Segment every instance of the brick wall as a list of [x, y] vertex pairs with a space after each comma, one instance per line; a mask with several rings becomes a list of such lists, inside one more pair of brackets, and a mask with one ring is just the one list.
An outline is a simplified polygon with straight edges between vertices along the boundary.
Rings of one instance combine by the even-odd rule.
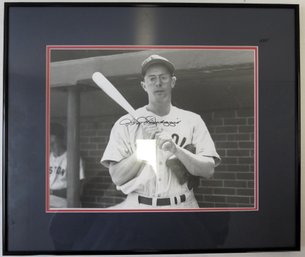
[[[253, 207], [254, 199], [254, 153], [253, 149], [254, 145], [254, 125], [253, 110], [227, 110], [201, 114], [208, 128], [215, 143], [218, 152], [222, 159], [222, 163], [216, 168], [214, 176], [210, 179], [205, 179], [201, 178], [199, 185], [194, 191], [200, 207]], [[111, 180], [107, 169], [102, 166], [99, 162], [109, 139], [109, 135], [112, 125], [118, 117], [93, 117], [82, 119], [80, 130], [80, 139], [81, 155], [85, 164], [86, 179], [82, 201], [83, 207], [88, 208], [108, 207], [122, 201], [125, 197], [121, 192], [117, 191]]]
[[86, 208], [103, 208], [108, 207], [120, 202], [125, 199], [125, 195], [118, 191], [112, 182], [107, 168], [101, 165], [100, 162], [101, 157], [108, 142], [111, 129], [114, 123], [118, 117], [96, 117], [83, 119], [80, 126], [80, 139], [81, 157], [83, 158], [85, 165], [86, 178], [82, 200], [82, 206]]
[[201, 207], [254, 207], [254, 117], [253, 110], [232, 110], [230, 111], [220, 111], [206, 114], [202, 114], [203, 119], [205, 120], [216, 146], [217, 151], [222, 159], [221, 165], [216, 168], [213, 178], [209, 179], [201, 179], [200, 184], [196, 192], [197, 199]]

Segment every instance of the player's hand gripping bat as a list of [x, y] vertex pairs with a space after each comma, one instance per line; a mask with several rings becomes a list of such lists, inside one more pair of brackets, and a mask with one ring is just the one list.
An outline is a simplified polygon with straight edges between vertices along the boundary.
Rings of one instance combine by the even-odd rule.
[[[123, 96], [113, 85], [104, 75], [99, 72], [95, 72], [92, 76], [93, 81], [96, 83], [99, 88], [100, 88], [113, 100], [125, 110], [135, 119], [137, 119], [136, 115], [135, 110]], [[165, 142], [162, 146], [161, 148], [164, 149], [169, 142]]]

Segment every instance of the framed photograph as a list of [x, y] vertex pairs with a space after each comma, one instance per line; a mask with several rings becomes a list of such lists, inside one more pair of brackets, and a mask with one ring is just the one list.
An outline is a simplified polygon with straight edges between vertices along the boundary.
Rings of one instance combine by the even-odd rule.
[[5, 3], [4, 140], [4, 254], [63, 254], [204, 253], [300, 250], [300, 231], [299, 66], [299, 9], [297, 5], [197, 4], [105, 4], [39, 3], [33, 4]]
[[[50, 176], [46, 176], [48, 211], [96, 211], [144, 209], [151, 211], [170, 210], [209, 211], [258, 210], [258, 175], [257, 162], [258, 156], [254, 142], [258, 142], [257, 134], [258, 51], [257, 47], [223, 46], [98, 46], [47, 46], [47, 54], [49, 105], [47, 106], [50, 117], [46, 126], [50, 128], [50, 140], [57, 136], [56, 130], [60, 125], [67, 133], [62, 134], [74, 133], [71, 128], [77, 128], [79, 150], [75, 153], [77, 162], [81, 159], [81, 166], [78, 170], [85, 174], [75, 174], [82, 185], [81, 199], [77, 198], [76, 203], [66, 197], [66, 205], [58, 194], [64, 189], [75, 188], [75, 185], [60, 187], [64, 177], [66, 166], [59, 165], [69, 148], [76, 150], [65, 143], [58, 157], [50, 148], [51, 156], [47, 165], [50, 169]], [[212, 158], [215, 167], [214, 174], [205, 175], [205, 167], [196, 175], [189, 172], [183, 163], [170, 151], [159, 150], [157, 137], [143, 139], [144, 145], [141, 144], [146, 125], [167, 133], [182, 152], [192, 144], [195, 152], [188, 156], [190, 163], [195, 162], [194, 157]], [[172, 97], [165, 101], [163, 93], [164, 83], [157, 82], [152, 96], [142, 87], [147, 85], [149, 76], [141, 75], [141, 65], [144, 61], [148, 68], [163, 64], [165, 59], [174, 64]], [[114, 177], [109, 174], [109, 162], [118, 162], [125, 159], [133, 152], [143, 154], [147, 164], [140, 167], [140, 171], [122, 185], [113, 181]], [[92, 77], [95, 72], [101, 72], [111, 80], [109, 97], [95, 82]], [[148, 110], [154, 102], [155, 93], [163, 100], [161, 106], [171, 105], [171, 109], [164, 115], [160, 116]], [[137, 110], [133, 111], [125, 110], [120, 95], [127, 99], [126, 101]], [[63, 60], [59, 61], [55, 58], [65, 58], [81, 55], [81, 59]], [[77, 114], [71, 106], [73, 98], [77, 99]], [[119, 93], [111, 95], [113, 87], [119, 89]], [[204, 121], [192, 112], [199, 112]], [[72, 118], [76, 124], [66, 122]], [[54, 141], [45, 145], [53, 147]], [[75, 136], [70, 143], [75, 145]], [[121, 151], [131, 152], [122, 155]], [[220, 94], [216, 93], [223, 86]], [[154, 186], [158, 180], [158, 187]], [[134, 137], [133, 141], [128, 138]]]

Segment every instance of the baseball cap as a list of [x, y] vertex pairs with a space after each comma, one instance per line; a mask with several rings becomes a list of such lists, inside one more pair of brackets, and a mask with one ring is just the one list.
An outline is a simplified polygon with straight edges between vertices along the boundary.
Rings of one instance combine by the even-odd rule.
[[59, 138], [62, 139], [65, 137], [65, 132], [64, 128], [61, 124], [57, 123], [51, 123], [50, 130], [50, 135], [54, 135]]
[[162, 64], [167, 67], [167, 68], [171, 74], [173, 74], [175, 70], [175, 68], [173, 64], [170, 61], [163, 57], [159, 55], [154, 54], [145, 59], [142, 64], [142, 75], [144, 76], [147, 70], [151, 65], [156, 64]]

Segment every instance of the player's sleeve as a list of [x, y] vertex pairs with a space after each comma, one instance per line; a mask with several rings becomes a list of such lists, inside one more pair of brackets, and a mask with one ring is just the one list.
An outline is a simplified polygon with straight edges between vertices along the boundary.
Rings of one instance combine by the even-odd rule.
[[133, 151], [130, 143], [128, 131], [126, 126], [119, 124], [119, 121], [114, 124], [114, 125], [111, 131], [109, 141], [103, 155], [101, 160], [101, 164], [108, 168], [109, 168], [110, 161], [111, 162], [119, 162], [123, 159], [124, 159], [131, 155]]
[[215, 145], [206, 126], [206, 125], [200, 116], [198, 115], [196, 118], [195, 126], [194, 127], [193, 140], [192, 140], [196, 147], [196, 154], [209, 157], [213, 157], [215, 161], [215, 167], [219, 165], [221, 161], [221, 159], [219, 155], [216, 150]]

